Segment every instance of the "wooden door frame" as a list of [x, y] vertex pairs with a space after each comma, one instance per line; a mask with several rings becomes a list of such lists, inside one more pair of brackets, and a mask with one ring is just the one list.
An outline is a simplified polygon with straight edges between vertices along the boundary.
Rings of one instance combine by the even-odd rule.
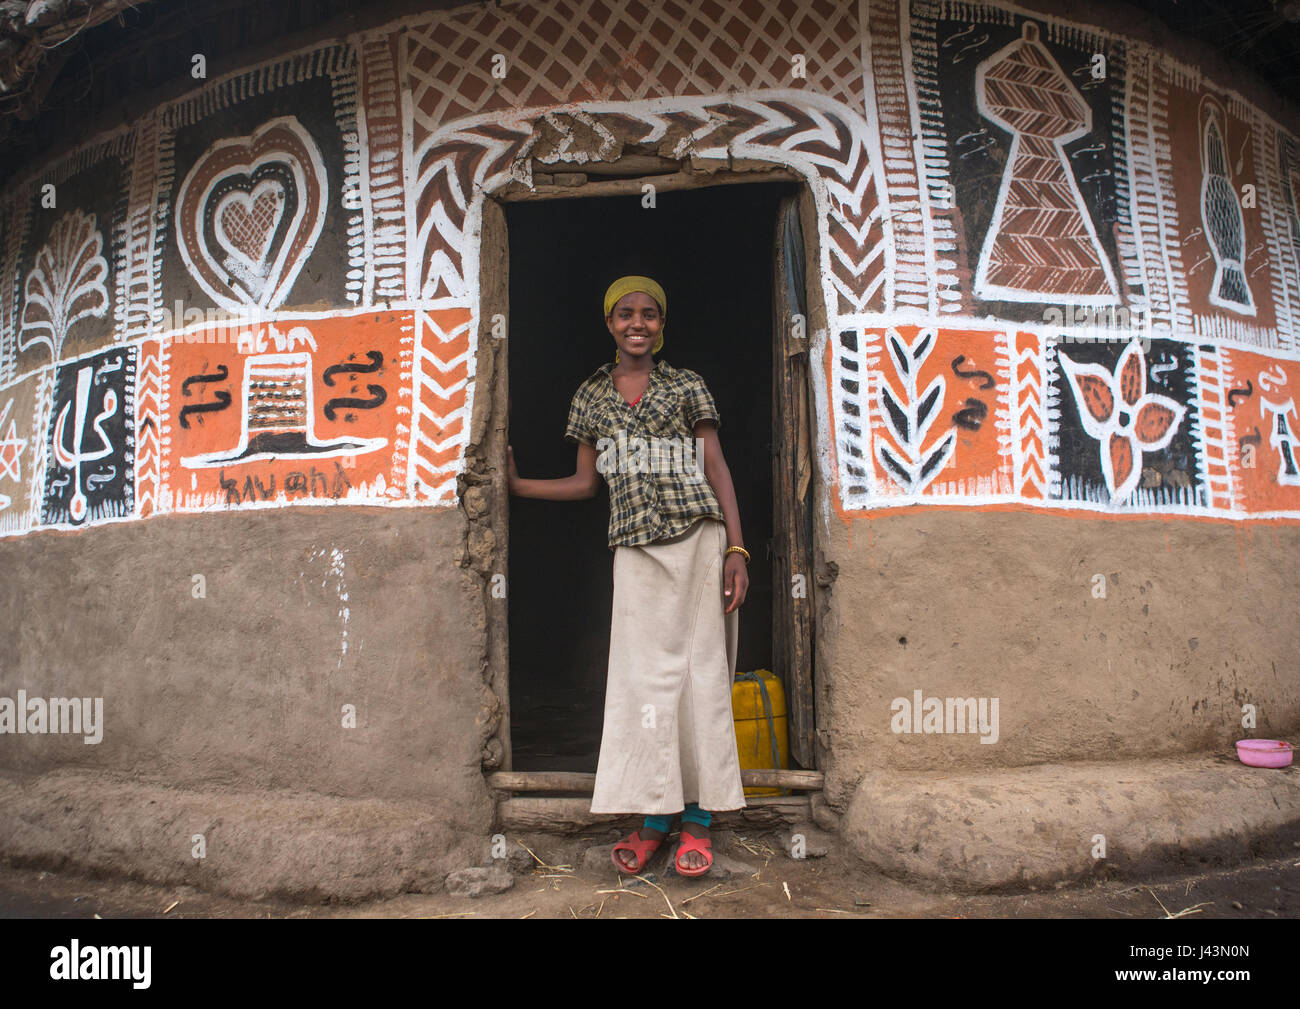
[[[537, 184], [532, 188], [513, 180], [483, 195], [479, 230], [478, 380], [489, 399], [471, 433], [471, 443], [479, 446], [480, 477], [472, 483], [486, 484], [489, 492], [485, 510], [477, 516], [488, 520], [486, 531], [470, 530], [470, 537], [492, 533], [490, 571], [509, 585], [509, 495], [506, 477], [509, 408], [509, 336], [493, 338], [493, 320], [509, 318], [509, 248], [504, 205], [513, 202], [641, 194], [646, 183], [661, 192], [732, 184], [791, 183], [799, 187], [798, 193], [782, 199], [782, 209], [791, 199], [797, 203], [803, 224], [802, 242], [806, 271], [802, 281], [807, 297], [807, 349], [802, 370], [808, 416], [809, 466], [815, 455], [815, 426], [811, 425], [815, 401], [816, 369], [812, 367], [813, 326], [825, 323], [821, 301], [817, 228], [808, 225], [816, 205], [806, 177], [777, 162], [764, 162], [749, 170], [674, 171], [618, 177], [619, 161], [600, 164], [601, 177], [571, 185]], [[550, 772], [523, 773], [511, 771], [508, 592], [498, 599], [484, 586], [486, 681], [497, 702], [489, 724], [497, 745], [486, 744], [484, 769], [493, 772], [494, 787], [515, 791], [558, 790], [551, 785], [562, 781], [568, 790], [588, 776]], [[806, 574], [809, 653], [816, 636], [815, 580], [810, 557], [791, 559], [787, 567]], [[816, 767], [815, 714], [809, 705], [805, 724], [799, 727], [798, 759], [808, 767]], [[788, 788], [820, 790], [820, 774], [792, 771], [779, 776]], [[774, 290], [774, 368], [781, 326]], [[815, 464], [805, 506], [811, 512], [817, 488]], [[756, 771], [753, 784], [779, 784], [768, 772]], [[775, 634], [772, 659], [777, 663]], [[774, 479], [773, 494], [781, 493]]]
[[773, 502], [773, 611], [772, 664], [780, 673], [785, 691], [790, 756], [809, 770], [817, 767], [815, 700], [816, 580], [813, 569], [814, 535], [812, 517], [814, 479], [813, 390], [811, 322], [807, 292], [806, 228], [801, 225], [802, 192], [784, 196], [779, 205], [772, 246], [773, 282], [772, 412]]

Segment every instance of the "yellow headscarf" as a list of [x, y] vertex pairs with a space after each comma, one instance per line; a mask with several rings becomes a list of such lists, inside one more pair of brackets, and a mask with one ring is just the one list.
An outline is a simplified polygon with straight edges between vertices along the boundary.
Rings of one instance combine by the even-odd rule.
[[[650, 277], [635, 275], [620, 277], [610, 285], [605, 294], [604, 301], [604, 313], [607, 318], [619, 300], [628, 293], [639, 292], [648, 294], [658, 303], [661, 313], [666, 317], [666, 296], [662, 287]], [[659, 353], [663, 345], [663, 328], [651, 353]], [[617, 348], [615, 354], [615, 364], [619, 359]]]

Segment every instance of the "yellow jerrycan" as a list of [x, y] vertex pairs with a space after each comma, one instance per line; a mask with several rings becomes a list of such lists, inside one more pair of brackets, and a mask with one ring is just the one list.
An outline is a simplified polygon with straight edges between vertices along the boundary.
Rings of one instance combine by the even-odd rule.
[[[766, 668], [750, 672], [737, 673], [733, 680], [732, 703], [740, 769], [789, 768], [787, 715], [784, 689], [780, 678]], [[783, 795], [781, 788], [746, 787], [743, 792], [747, 796]]]

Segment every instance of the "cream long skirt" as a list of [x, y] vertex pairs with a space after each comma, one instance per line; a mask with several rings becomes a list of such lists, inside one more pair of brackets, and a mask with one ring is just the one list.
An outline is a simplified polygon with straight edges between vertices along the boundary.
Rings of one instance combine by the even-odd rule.
[[597, 813], [672, 814], [683, 810], [686, 803], [696, 802], [707, 811], [735, 810], [745, 807], [731, 703], [731, 686], [735, 670], [739, 609], [724, 615], [723, 576], [726, 531], [723, 523], [704, 517], [677, 537], [641, 546], [616, 546], [613, 563], [613, 608], [603, 731], [591, 811]]

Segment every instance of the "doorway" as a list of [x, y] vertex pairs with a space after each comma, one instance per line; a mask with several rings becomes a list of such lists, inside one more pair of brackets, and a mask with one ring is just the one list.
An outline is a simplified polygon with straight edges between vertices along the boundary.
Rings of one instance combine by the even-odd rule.
[[[504, 205], [509, 254], [509, 438], [521, 476], [548, 479], [572, 474], [577, 447], [562, 438], [573, 393], [600, 365], [613, 359], [613, 342], [604, 325], [601, 303], [607, 285], [623, 274], [645, 274], [662, 283], [669, 300], [661, 359], [703, 375], [717, 403], [721, 422], [719, 436], [733, 478], [750, 564], [748, 597], [740, 612], [737, 670], [778, 669], [773, 660], [773, 330], [774, 294], [773, 241], [780, 205], [799, 188], [790, 182], [758, 182], [659, 192], [654, 209], [642, 207], [639, 194], [511, 202]], [[608, 495], [603, 481], [595, 499], [573, 502], [509, 498], [510, 590], [508, 612], [510, 768], [515, 771], [595, 772], [599, 750], [609, 643], [613, 556], [607, 545]]]

